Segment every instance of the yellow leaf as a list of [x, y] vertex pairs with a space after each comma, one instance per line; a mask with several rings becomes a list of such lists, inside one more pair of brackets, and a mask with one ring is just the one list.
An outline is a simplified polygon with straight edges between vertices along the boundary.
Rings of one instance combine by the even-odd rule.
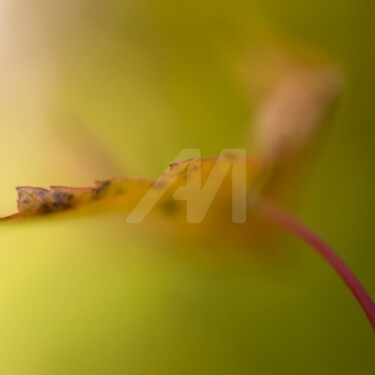
[[[213, 217], [223, 220], [230, 214], [233, 192], [239, 187], [235, 185], [245, 181], [247, 195], [256, 194], [267, 174], [266, 164], [261, 160], [256, 160], [243, 155], [229, 154], [223, 154], [217, 157], [201, 159], [191, 159], [171, 164], [168, 171], [156, 181], [132, 178], [116, 179], [101, 181], [97, 181], [93, 187], [75, 187], [53, 186], [48, 189], [26, 186], [18, 187], [18, 213], [0, 220], [7, 220], [24, 219], [34, 217], [40, 217], [70, 211], [87, 213], [104, 212], [118, 212], [129, 214], [147, 197], [155, 203], [150, 211], [151, 215], [173, 216], [173, 220], [182, 222], [186, 221], [186, 202], [182, 199], [175, 199], [175, 193], [180, 189], [192, 184], [201, 188], [206, 188], [206, 193], [214, 197], [207, 214], [208, 218]], [[242, 163], [245, 168], [245, 175], [246, 181], [235, 180], [234, 174], [229, 172]], [[195, 194], [188, 190], [187, 194]], [[193, 197], [187, 195], [187, 199]]]

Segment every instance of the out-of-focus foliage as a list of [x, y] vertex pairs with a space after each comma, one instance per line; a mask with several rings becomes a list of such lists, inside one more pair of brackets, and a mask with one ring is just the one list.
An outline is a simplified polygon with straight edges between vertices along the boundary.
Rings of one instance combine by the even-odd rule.
[[[332, 241], [374, 295], [375, 241], [371, 233], [375, 215], [373, 153], [375, 146], [375, 95], [374, 6], [372, 1], [241, 1], [82, 1], [0, 1], [0, 121], [1, 205], [4, 215], [13, 211], [14, 186], [28, 184], [39, 186], [55, 184], [83, 186], [98, 178], [133, 176], [158, 177], [165, 166], [183, 148], [200, 148], [206, 156], [220, 153], [221, 149], [248, 145], [253, 112], [245, 71], [261, 50], [262, 43], [276, 45], [290, 39], [300, 46], [312, 46], [342, 65], [348, 81], [338, 115], [301, 198], [300, 214]], [[131, 227], [119, 218], [91, 218], [83, 220], [42, 221], [0, 228], [0, 272], [1, 372], [5, 374], [229, 374], [372, 373], [374, 341], [363, 315], [335, 276], [314, 256], [287, 241], [262, 249], [254, 245], [243, 252], [235, 237], [230, 241], [199, 242], [187, 236], [173, 240], [164, 233], [145, 232], [141, 226]], [[218, 230], [212, 237], [221, 238]]]

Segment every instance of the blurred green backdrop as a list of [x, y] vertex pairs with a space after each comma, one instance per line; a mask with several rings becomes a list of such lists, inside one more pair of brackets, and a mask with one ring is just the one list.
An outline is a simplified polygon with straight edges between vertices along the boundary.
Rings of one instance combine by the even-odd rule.
[[[375, 296], [375, 239], [372, 232], [375, 219], [374, 179], [375, 119], [375, 39], [374, 6], [372, 0], [322, 1], [168, 1], [65, 1], [61, 4], [47, 0], [35, 2], [0, 0], [0, 95], [1, 211], [4, 215], [15, 210], [15, 185], [86, 185], [98, 178], [125, 176], [157, 177], [182, 148], [201, 148], [205, 156], [217, 154], [224, 148], [245, 146], [252, 111], [246, 90], [235, 68], [265, 33], [317, 49], [343, 66], [347, 79], [345, 92], [335, 121], [303, 192], [297, 213], [329, 240]], [[102, 217], [82, 219], [42, 221], [17, 225], [3, 225], [0, 229], [0, 328], [1, 372], [5, 374], [312, 374], [371, 374], [375, 370], [373, 333], [355, 302], [333, 272], [303, 245], [291, 239], [275, 244], [283, 255], [265, 267], [250, 257], [213, 255], [215, 250], [186, 239], [178, 242], [143, 228], [128, 228], [123, 218]], [[235, 254], [233, 247], [222, 245], [227, 254]]]

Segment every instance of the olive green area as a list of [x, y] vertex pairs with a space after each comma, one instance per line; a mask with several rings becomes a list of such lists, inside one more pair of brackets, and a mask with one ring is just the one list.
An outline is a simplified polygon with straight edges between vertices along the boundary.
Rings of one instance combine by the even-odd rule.
[[[177, 374], [254, 375], [285, 374], [372, 374], [375, 369], [373, 332], [357, 304], [333, 271], [307, 247], [291, 237], [280, 238], [268, 248], [246, 247], [237, 241], [199, 242], [191, 239], [189, 233], [176, 239], [166, 231], [154, 231], [147, 226], [129, 226], [121, 216], [69, 218], [3, 225], [0, 229], [0, 372], [7, 375], [86, 374], [173, 375]], [[70, 129], [72, 119], [84, 124], [116, 162], [118, 176], [156, 178], [183, 148], [200, 148], [203, 156], [219, 154], [223, 148], [245, 147], [253, 109], [239, 71], [253, 45], [263, 39], [278, 38], [319, 51], [341, 66], [346, 75], [346, 85], [341, 104], [302, 191], [296, 213], [327, 239], [364, 283], [371, 295], [375, 296], [375, 202], [374, 195], [375, 105], [375, 8], [372, 0], [203, 1], [188, 0], [96, 1], [67, 2], [71, 11], [60, 12], [51, 1], [38, 1], [30, 18], [39, 14], [39, 22], [47, 32], [56, 73], [53, 104], [49, 110], [49, 129], [45, 136], [45, 148], [28, 145], [25, 161], [17, 170], [17, 180], [34, 185], [35, 181], [21, 180], [33, 175], [34, 165], [44, 183], [82, 185], [82, 173], [91, 180], [102, 177], [94, 164], [88, 175], [80, 157], [69, 162], [63, 147], [57, 150], [48, 148], [49, 137], [56, 131], [67, 146], [75, 141], [75, 132]], [[6, 154], [3, 158], [2, 186], [8, 184], [12, 159]], [[221, 231], [206, 233], [209, 238], [220, 238]], [[52, 165], [47, 163], [52, 157], [62, 162]]]

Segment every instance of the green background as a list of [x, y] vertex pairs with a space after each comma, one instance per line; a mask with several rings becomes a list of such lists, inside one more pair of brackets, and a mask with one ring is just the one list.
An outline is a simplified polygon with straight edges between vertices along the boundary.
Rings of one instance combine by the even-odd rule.
[[[53, 2], [47, 1], [3, 5], [2, 28], [3, 61], [0, 76], [3, 92], [0, 96], [1, 166], [2, 170], [1, 203], [5, 214], [14, 210], [14, 186], [27, 184], [46, 186], [50, 184], [85, 185], [95, 179], [122, 176], [157, 177], [182, 148], [200, 148], [204, 155], [216, 155], [224, 148], [244, 147], [252, 112], [247, 93], [235, 70], [236, 64], [264, 33], [317, 49], [342, 66], [346, 77], [345, 91], [339, 109], [300, 198], [295, 212], [332, 244], [365, 284], [371, 295], [375, 295], [374, 179], [375, 119], [375, 9], [372, 1], [216, 1], [110, 1]], [[312, 374], [371, 374], [374, 370], [374, 335], [355, 301], [331, 269], [300, 242], [288, 237], [275, 241], [272, 249], [248, 247], [249, 256], [239, 253], [229, 239], [220, 246], [193, 242], [188, 233], [177, 241], [167, 233], [156, 233], [147, 227], [131, 228], [122, 217], [102, 217], [47, 220], [0, 227], [0, 368], [4, 374]], [[266, 262], [251, 254], [270, 250]], [[217, 238], [221, 233], [209, 232], [207, 236]]]

